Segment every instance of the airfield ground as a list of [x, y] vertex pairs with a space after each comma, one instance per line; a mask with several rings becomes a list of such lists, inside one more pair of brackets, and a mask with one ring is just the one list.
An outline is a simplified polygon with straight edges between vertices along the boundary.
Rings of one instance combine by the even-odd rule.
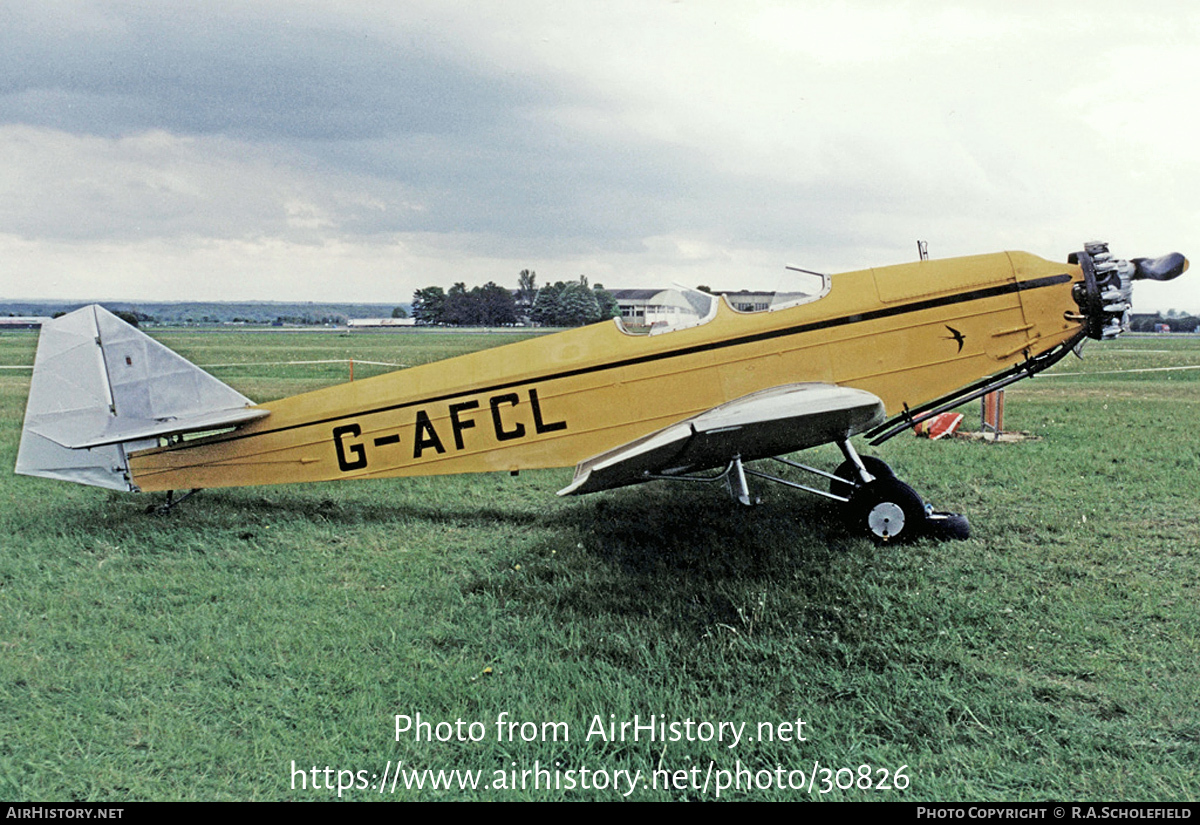
[[[935, 505], [969, 514], [974, 536], [966, 542], [879, 548], [844, 533], [821, 499], [780, 488], [761, 489], [762, 507], [736, 510], [720, 490], [658, 484], [566, 501], [554, 496], [571, 471], [207, 491], [164, 518], [143, 514], [150, 498], [0, 474], [0, 800], [334, 799], [339, 779], [350, 799], [613, 799], [628, 790], [622, 771], [641, 771], [631, 799], [713, 798], [722, 779], [728, 799], [1011, 800], [1196, 800], [1200, 783], [1200, 536], [1200, 368], [1200, 349], [1197, 337], [1123, 337], [1008, 391], [1007, 425], [1041, 437], [1013, 445], [898, 437], [876, 451]], [[356, 378], [385, 369], [362, 361], [417, 364], [512, 340], [511, 336], [161, 332], [154, 336], [201, 365], [236, 388], [261, 401], [346, 380], [347, 364], [282, 365], [276, 362], [356, 358]], [[28, 370], [0, 369], [0, 468], [13, 467], [29, 379]], [[679, 723], [676, 742], [597, 736], [592, 722], [649, 722]], [[411, 770], [481, 770], [478, 790], [438, 789], [405, 790]], [[0, 367], [32, 364], [35, 333], [0, 335]], [[396, 718], [420, 713], [432, 742], [396, 731]], [[837, 450], [818, 450], [808, 460], [833, 465]], [[736, 745], [719, 723], [746, 724]]]

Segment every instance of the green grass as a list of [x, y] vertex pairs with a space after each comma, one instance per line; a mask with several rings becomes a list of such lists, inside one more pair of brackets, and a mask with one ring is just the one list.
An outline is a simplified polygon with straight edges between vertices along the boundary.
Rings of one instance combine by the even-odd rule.
[[[533, 768], [632, 770], [716, 770], [834, 768], [904, 770], [906, 790], [747, 790], [722, 792], [730, 799], [1022, 800], [1195, 800], [1200, 775], [1200, 713], [1197, 709], [1200, 471], [1195, 431], [1200, 405], [1200, 370], [1100, 375], [1108, 371], [1200, 364], [1200, 340], [1182, 337], [1122, 338], [1058, 365], [1053, 372], [1008, 390], [1007, 425], [1039, 437], [1016, 445], [896, 438], [876, 452], [937, 506], [969, 513], [974, 535], [966, 542], [879, 548], [846, 534], [821, 499], [780, 488], [758, 487], [765, 504], [740, 511], [717, 489], [653, 484], [580, 499], [555, 498], [571, 471], [207, 491], [163, 518], [143, 514], [148, 498], [0, 474], [0, 798], [34, 800], [331, 799], [337, 791], [293, 788], [292, 761], [310, 780], [313, 766], [381, 774], [385, 767], [483, 770], [485, 787], [473, 792], [348, 790], [347, 799], [611, 799], [615, 790], [493, 790], [494, 771]], [[183, 355], [206, 364], [345, 358], [415, 364], [514, 339], [510, 336], [178, 332], [159, 336]], [[585, 737], [592, 717], [619, 722], [639, 716], [736, 724], [805, 722], [803, 742], [624, 742]], [[346, 379], [342, 365], [215, 367], [212, 372], [258, 401]], [[0, 465], [13, 466], [29, 373], [0, 369]], [[396, 740], [394, 716], [419, 714], [425, 720], [484, 724], [484, 742]], [[499, 714], [519, 722], [566, 722], [570, 741], [496, 741]], [[0, 366], [32, 363], [34, 335], [0, 335]], [[715, 774], [708, 791], [635, 789], [634, 799], [713, 798]], [[821, 448], [805, 459], [831, 467], [838, 451]]]

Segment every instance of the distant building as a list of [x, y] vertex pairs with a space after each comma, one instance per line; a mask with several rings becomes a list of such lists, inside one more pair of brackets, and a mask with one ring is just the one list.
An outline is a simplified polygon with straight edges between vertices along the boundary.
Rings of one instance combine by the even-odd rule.
[[699, 320], [700, 316], [695, 305], [687, 299], [682, 291], [673, 288], [664, 290], [648, 289], [625, 289], [609, 290], [618, 304], [623, 323], [630, 326], [668, 326], [675, 327]]
[[[653, 326], [657, 323], [673, 324], [679, 322], [682, 316], [696, 314], [696, 310], [679, 289], [618, 289], [610, 291], [618, 303], [622, 319], [628, 324]], [[776, 300], [777, 293], [770, 291], [739, 290], [735, 291], [717, 291], [712, 294], [725, 297], [733, 309], [740, 312], [760, 312], [769, 309]], [[789, 294], [789, 300], [794, 298]]]
[[24, 330], [39, 329], [44, 324], [52, 320], [52, 318], [43, 316], [0, 316], [0, 330]]
[[350, 328], [400, 327], [410, 327], [416, 325], [416, 318], [384, 318], [362, 319], [349, 319], [346, 325]]
[[773, 303], [776, 293], [772, 291], [768, 292], [760, 291], [740, 290], [736, 292], [728, 291], [719, 291], [715, 294], [724, 296], [734, 309], [743, 312], [758, 312], [767, 310]]

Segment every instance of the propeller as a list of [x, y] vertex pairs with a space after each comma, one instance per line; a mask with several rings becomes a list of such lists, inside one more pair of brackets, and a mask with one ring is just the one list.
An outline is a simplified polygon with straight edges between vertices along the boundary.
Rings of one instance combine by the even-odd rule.
[[1132, 282], [1136, 280], [1170, 281], [1188, 270], [1189, 262], [1181, 253], [1172, 253], [1156, 258], [1139, 258], [1124, 260], [1114, 258], [1103, 241], [1085, 243], [1083, 252], [1074, 253], [1067, 259], [1072, 263], [1077, 263], [1083, 268], [1084, 280], [1073, 287], [1073, 296], [1083, 315], [1074, 319], [1086, 321], [1086, 335], [1097, 340], [1106, 340], [1115, 337], [1128, 330], [1128, 319], [1132, 304]]
[[1185, 256], [1180, 253], [1175, 252], [1156, 258], [1135, 258], [1130, 261], [1134, 266], [1135, 270], [1132, 276], [1133, 280], [1169, 281], [1177, 277], [1187, 270], [1189, 266], [1189, 262]]

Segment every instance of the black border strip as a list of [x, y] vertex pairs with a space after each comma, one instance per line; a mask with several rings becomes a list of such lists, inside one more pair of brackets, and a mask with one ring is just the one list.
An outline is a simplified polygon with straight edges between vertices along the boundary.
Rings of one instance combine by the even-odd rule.
[[477, 387], [400, 403], [251, 433], [232, 433], [216, 441], [195, 442], [169, 446], [164, 452], [212, 445], [281, 432], [448, 400], [464, 396], [488, 393], [535, 383], [551, 381], [679, 357], [801, 334], [819, 329], [851, 325], [916, 312], [1062, 284], [1072, 281], [1070, 274], [1061, 274], [1011, 283], [819, 321], [693, 346], [481, 387]]

